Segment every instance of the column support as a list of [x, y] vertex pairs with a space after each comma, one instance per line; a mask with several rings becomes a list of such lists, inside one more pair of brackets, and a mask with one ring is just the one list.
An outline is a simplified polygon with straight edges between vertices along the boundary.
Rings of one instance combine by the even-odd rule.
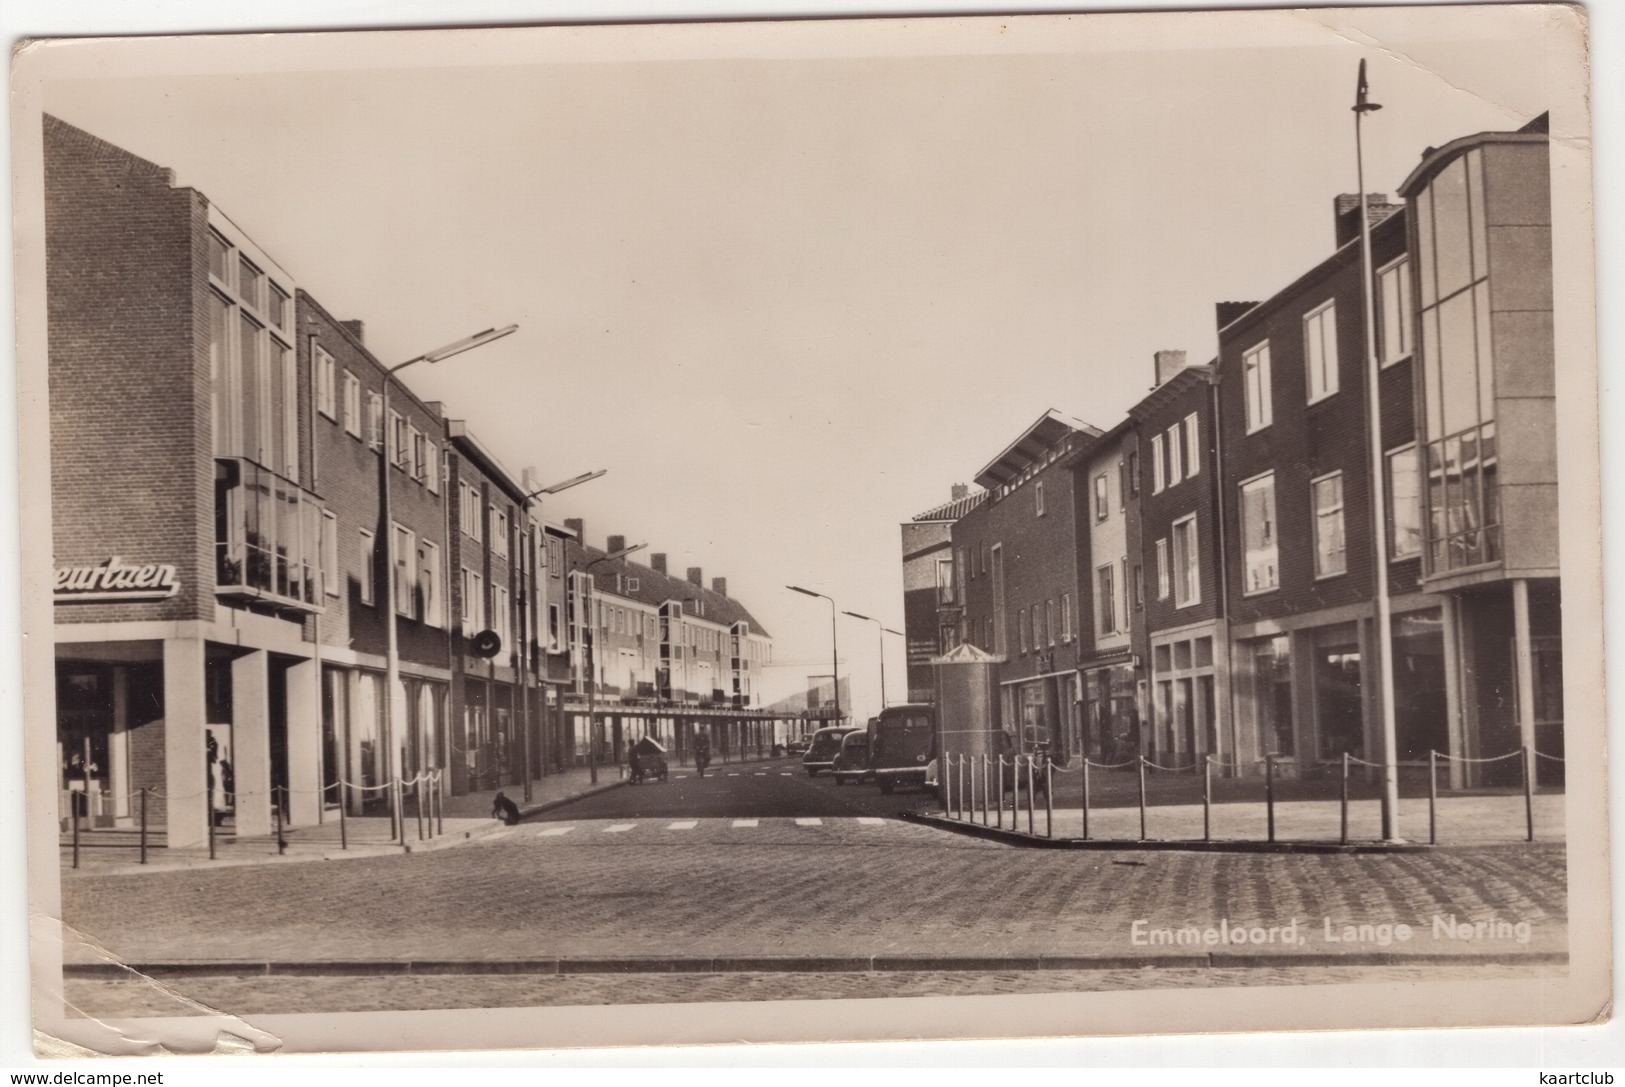
[[289, 795], [289, 820], [294, 825], [314, 825], [321, 821], [324, 799], [321, 794], [322, 772], [322, 735], [323, 727], [319, 686], [321, 665], [317, 660], [307, 658], [284, 670], [286, 688]]
[[268, 656], [264, 651], [252, 651], [232, 661], [232, 740], [230, 756], [235, 780], [235, 827], [238, 837], [271, 835], [273, 826], [272, 810]]
[[1441, 608], [1446, 701], [1448, 766], [1447, 774], [1448, 788], [1455, 790], [1463, 789], [1466, 783], [1465, 764], [1459, 760], [1469, 755], [1465, 744], [1463, 709], [1463, 676], [1461, 664], [1460, 624], [1461, 608], [1455, 594], [1447, 593], [1441, 597]]
[[1525, 750], [1527, 781], [1538, 782], [1536, 770], [1533, 654], [1530, 623], [1528, 580], [1520, 578], [1512, 582], [1514, 614], [1514, 651], [1517, 688], [1517, 713], [1520, 741]]
[[200, 639], [166, 639], [163, 645], [165, 779], [164, 783], [167, 843], [170, 848], [198, 848], [207, 844], [211, 802], [207, 794], [207, 772], [204, 641]]

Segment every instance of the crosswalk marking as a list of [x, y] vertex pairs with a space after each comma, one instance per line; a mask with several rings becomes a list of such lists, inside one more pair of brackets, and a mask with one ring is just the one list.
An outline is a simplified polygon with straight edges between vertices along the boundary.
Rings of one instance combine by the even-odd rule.
[[861, 825], [884, 825], [885, 820], [878, 817], [858, 817], [857, 822]]
[[671, 830], [689, 830], [694, 829], [697, 825], [697, 820], [687, 820], [669, 823], [666, 829]]
[[572, 826], [566, 826], [564, 827], [556, 827], [544, 829], [539, 832], [539, 836], [560, 836], [570, 833], [576, 828]]
[[793, 776], [792, 772], [786, 771], [781, 771], [779, 776]]
[[726, 776], [735, 777], [740, 776], [740, 774], [736, 772], [730, 772]]
[[683, 779], [689, 776], [686, 774], [675, 774], [671, 776], [675, 779]]
[[795, 819], [795, 823], [799, 826], [818, 826], [822, 825], [822, 820], [817, 817], [801, 817]]
[[754, 776], [767, 776], [767, 772], [755, 772]]
[[758, 819], [734, 819], [731, 825], [736, 828], [754, 828], [758, 827], [759, 823]]
[[623, 833], [633, 830], [636, 824], [616, 824], [604, 828], [604, 833]]

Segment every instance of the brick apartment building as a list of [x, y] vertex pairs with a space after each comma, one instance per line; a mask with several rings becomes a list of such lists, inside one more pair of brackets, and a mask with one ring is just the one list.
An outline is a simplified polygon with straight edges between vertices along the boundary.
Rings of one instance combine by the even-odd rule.
[[[559, 766], [577, 757], [564, 714], [571, 662], [565, 553], [577, 534], [542, 521], [533, 478], [515, 479], [464, 425], [411, 395], [365, 347], [361, 322], [338, 320], [201, 192], [174, 186], [172, 173], [53, 117], [44, 121], [57, 725], [61, 790], [85, 793], [88, 814], [110, 824], [133, 820], [137, 793], [152, 788], [147, 814], [178, 848], [205, 842], [211, 823], [230, 823], [240, 836], [269, 833], [278, 814], [297, 825], [388, 806], [388, 783], [444, 768], [439, 787], [458, 793], [516, 782]], [[704, 698], [749, 706], [771, 646], [747, 612], [719, 589], [684, 594], [702, 600], [711, 670]], [[469, 638], [486, 630], [497, 634], [495, 655], [471, 654]], [[392, 632], [401, 679], [392, 692], [386, 680]]]
[[1082, 750], [1082, 724], [1079, 714], [1078, 668], [1086, 645], [1087, 597], [1080, 583], [1078, 535], [1081, 512], [1067, 459], [1099, 438], [1098, 429], [1052, 410], [1039, 417], [976, 474], [975, 481], [988, 496], [951, 526], [953, 584], [962, 610], [958, 638], [1000, 659], [1000, 714], [1004, 726], [1026, 739], [1036, 734], [1027, 729], [1044, 729], [1052, 740], [1056, 757], [1063, 760]]
[[936, 696], [932, 659], [950, 650], [961, 641], [962, 593], [957, 584], [952, 537], [952, 525], [977, 507], [988, 497], [985, 491], [972, 492], [964, 483], [952, 486], [950, 501], [914, 516], [901, 526], [902, 561], [904, 589], [904, 631], [907, 648], [907, 702], [916, 703], [933, 702]]

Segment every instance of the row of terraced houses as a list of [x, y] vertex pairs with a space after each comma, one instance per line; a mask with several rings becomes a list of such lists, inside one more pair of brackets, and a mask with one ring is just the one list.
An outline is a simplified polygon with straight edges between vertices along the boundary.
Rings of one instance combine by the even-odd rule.
[[[795, 725], [766, 716], [757, 694], [773, 642], [721, 578], [668, 574], [664, 553], [630, 562], [621, 536], [591, 547], [579, 520], [546, 521], [534, 472], [513, 473], [446, 405], [416, 399], [367, 348], [362, 322], [337, 319], [201, 191], [176, 185], [171, 172], [50, 116], [44, 122], [57, 728], [60, 788], [103, 824], [129, 823], [143, 790], [172, 847], [197, 844], [228, 818], [238, 834], [267, 834], [277, 816], [299, 825], [387, 806], [390, 782], [430, 773], [447, 794], [489, 790], [581, 762], [589, 756], [588, 702], [600, 708], [600, 759], [619, 760], [628, 742], [648, 734], [680, 749], [704, 728], [721, 751], [783, 738]], [[387, 685], [391, 627], [397, 643], [399, 684]]]
[[1335, 197], [1335, 242], [1327, 256], [1266, 301], [1217, 303], [1218, 357], [1194, 366], [1181, 350], [1156, 353], [1153, 389], [1106, 430], [1050, 410], [1018, 435], [947, 502], [902, 525], [911, 699], [932, 698], [931, 657], [966, 642], [1000, 660], [999, 724], [1014, 733], [1045, 729], [1059, 758], [1118, 762], [1143, 755], [1163, 765], [1192, 766], [1209, 756], [1231, 773], [1253, 773], [1271, 755], [1283, 772], [1307, 773], [1350, 756], [1381, 760], [1376, 568], [1387, 565], [1398, 758], [1448, 753], [1452, 787], [1518, 781], [1519, 762], [1465, 763], [1522, 749], [1542, 784], [1561, 780], [1563, 752], [1548, 138], [1544, 115], [1516, 131], [1477, 133], [1425, 151], [1394, 201], [1367, 197], [1385, 508], [1375, 508], [1358, 196]]

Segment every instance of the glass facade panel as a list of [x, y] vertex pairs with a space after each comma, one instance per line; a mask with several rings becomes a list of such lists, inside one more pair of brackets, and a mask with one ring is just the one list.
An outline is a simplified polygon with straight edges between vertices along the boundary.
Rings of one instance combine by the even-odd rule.
[[1265, 752], [1288, 756], [1296, 753], [1291, 690], [1291, 644], [1289, 636], [1284, 634], [1252, 642], [1250, 655], [1253, 667], [1253, 696], [1259, 740]]
[[1470, 183], [1468, 197], [1468, 209], [1470, 220], [1471, 253], [1474, 279], [1481, 279], [1487, 274], [1487, 235], [1484, 206], [1482, 150], [1474, 148], [1466, 156], [1468, 178]]
[[1438, 359], [1443, 434], [1454, 434], [1478, 422], [1478, 406], [1475, 328], [1471, 293], [1459, 293], [1438, 306], [1440, 343]]
[[1345, 752], [1358, 756], [1363, 749], [1362, 668], [1361, 656], [1357, 644], [1338, 644], [1319, 648], [1315, 655], [1314, 676], [1319, 758], [1328, 760], [1340, 758]]
[[319, 604], [321, 549], [321, 508], [315, 497], [292, 483], [244, 458], [223, 458], [216, 461], [216, 578], [219, 591], [276, 598], [308, 610]]
[[1429, 307], [1435, 304], [1437, 300], [1433, 255], [1433, 223], [1431, 191], [1424, 190], [1415, 198], [1414, 205], [1417, 215], [1418, 280], [1422, 306]]
[[1465, 160], [1459, 157], [1438, 173], [1430, 187], [1433, 197], [1435, 254], [1437, 283], [1440, 298], [1446, 298], [1470, 284], [1472, 276], [1468, 213], [1467, 175]]

